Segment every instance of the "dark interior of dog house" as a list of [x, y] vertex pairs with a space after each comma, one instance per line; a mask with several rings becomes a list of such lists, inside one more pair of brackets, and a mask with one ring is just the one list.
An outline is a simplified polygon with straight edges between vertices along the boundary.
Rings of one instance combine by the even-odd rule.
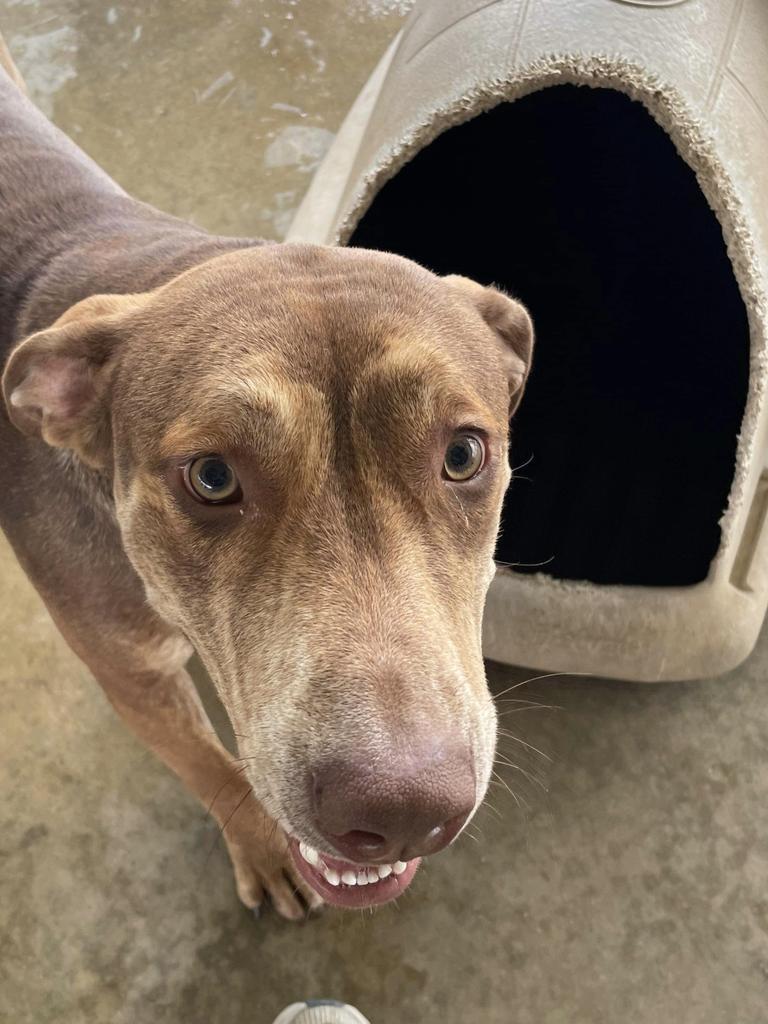
[[350, 244], [392, 251], [412, 258], [440, 274], [459, 273], [505, 289], [528, 305], [536, 325], [537, 349], [528, 389], [512, 426], [512, 463], [519, 468], [507, 499], [496, 558], [518, 570], [606, 584], [685, 586], [704, 580], [720, 542], [719, 519], [725, 509], [733, 477], [736, 445], [748, 387], [749, 337], [747, 318], [718, 220], [672, 141], [641, 104], [614, 90], [554, 86], [497, 107], [441, 134], [383, 186], [350, 239]]

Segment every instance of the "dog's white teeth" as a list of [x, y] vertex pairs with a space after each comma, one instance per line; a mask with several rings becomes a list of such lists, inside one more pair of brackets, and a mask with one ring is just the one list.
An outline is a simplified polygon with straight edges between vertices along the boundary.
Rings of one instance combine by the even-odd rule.
[[330, 885], [336, 887], [342, 884], [348, 886], [359, 886], [374, 885], [393, 875], [398, 876], [404, 873], [407, 867], [407, 863], [402, 861], [375, 866], [351, 868], [341, 871], [327, 865], [319, 852], [301, 840], [299, 846], [299, 851], [303, 859], [320, 873]]
[[340, 885], [341, 877], [339, 872], [332, 868], [325, 867], [323, 872], [324, 877], [329, 884], [336, 886]]
[[299, 849], [302, 856], [310, 865], [317, 867], [320, 862], [320, 856], [318, 852], [303, 842], [300, 842]]

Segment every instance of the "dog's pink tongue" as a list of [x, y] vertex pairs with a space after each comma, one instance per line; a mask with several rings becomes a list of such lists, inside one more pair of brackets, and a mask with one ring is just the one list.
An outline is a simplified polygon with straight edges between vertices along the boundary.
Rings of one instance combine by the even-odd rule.
[[377, 870], [374, 866], [365, 865], [365, 866], [333, 857], [323, 852], [322, 857], [323, 864], [328, 868], [336, 871], [340, 874], [350, 871], [357, 873], [362, 870]]

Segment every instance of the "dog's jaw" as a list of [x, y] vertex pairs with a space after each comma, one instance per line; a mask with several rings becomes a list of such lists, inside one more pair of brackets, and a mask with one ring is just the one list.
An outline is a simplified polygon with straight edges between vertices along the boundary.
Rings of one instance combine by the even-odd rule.
[[361, 864], [342, 860], [329, 854], [322, 853], [291, 837], [290, 848], [294, 863], [304, 880], [329, 904], [350, 909], [359, 909], [376, 906], [397, 899], [413, 881], [422, 859], [415, 858], [407, 862], [400, 861], [389, 864]]

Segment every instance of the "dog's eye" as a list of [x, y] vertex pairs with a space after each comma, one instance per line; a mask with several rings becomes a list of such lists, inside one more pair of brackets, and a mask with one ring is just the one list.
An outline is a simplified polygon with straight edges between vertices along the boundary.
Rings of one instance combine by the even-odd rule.
[[185, 468], [184, 475], [185, 484], [192, 495], [199, 500], [209, 503], [223, 503], [237, 501], [242, 495], [240, 484], [232, 467], [220, 457], [213, 454], [193, 459]]
[[444, 473], [449, 480], [457, 482], [464, 482], [474, 477], [483, 466], [485, 459], [485, 447], [481, 439], [476, 434], [458, 434], [450, 443], [446, 451], [443, 467]]

